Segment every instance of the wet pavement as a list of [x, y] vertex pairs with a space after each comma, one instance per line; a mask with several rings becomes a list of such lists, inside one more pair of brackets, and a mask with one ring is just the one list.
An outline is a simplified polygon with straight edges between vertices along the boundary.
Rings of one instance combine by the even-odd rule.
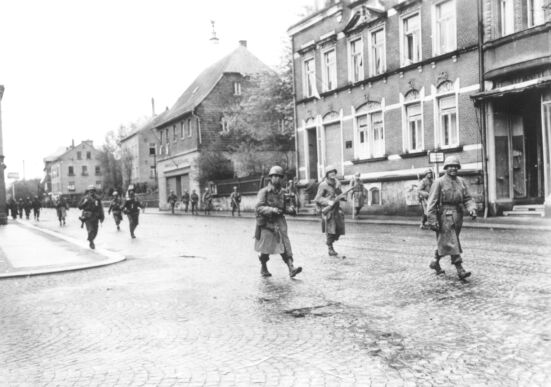
[[[346, 259], [328, 258], [319, 224], [289, 220], [289, 229], [296, 262], [305, 269], [295, 280], [290, 279], [280, 257], [273, 256], [268, 265], [274, 277], [264, 279], [259, 276], [259, 264], [253, 249], [253, 220], [144, 214], [134, 240], [130, 239], [126, 220], [120, 233], [109, 218], [100, 230], [97, 246], [127, 255], [127, 262], [90, 270], [44, 276], [1, 280], [0, 335], [0, 378], [6, 385], [221, 385], [316, 386], [331, 385], [551, 385], [551, 244], [549, 232], [467, 229], [463, 233], [465, 267], [474, 273], [466, 284], [458, 280], [448, 260], [444, 261], [445, 276], [437, 277], [427, 268], [434, 248], [434, 235], [413, 226], [379, 225], [347, 225], [348, 234], [334, 246]], [[76, 211], [70, 211], [68, 226], [60, 231], [67, 236], [85, 239], [85, 232], [79, 228]], [[45, 210], [40, 226], [59, 231], [53, 213]]]

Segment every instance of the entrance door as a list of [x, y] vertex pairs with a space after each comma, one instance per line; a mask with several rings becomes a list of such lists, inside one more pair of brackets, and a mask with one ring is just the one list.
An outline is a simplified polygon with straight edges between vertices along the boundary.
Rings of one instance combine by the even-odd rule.
[[318, 150], [316, 135], [316, 128], [312, 128], [307, 130], [308, 152], [309, 179], [314, 179], [314, 180], [318, 178], [318, 167], [317, 169], [318, 161], [318, 155], [317, 148]]
[[526, 165], [525, 140], [522, 116], [500, 113], [496, 113], [494, 118], [496, 165], [496, 193], [497, 199], [517, 199], [526, 198], [527, 194], [526, 187]]
[[175, 186], [176, 188], [176, 192], [175, 192], [178, 198], [180, 198], [182, 193], [181, 176], [177, 176], [176, 178], [176, 182]]
[[338, 123], [330, 124], [324, 126], [325, 131], [326, 147], [325, 145], [326, 155], [326, 165], [332, 165], [338, 170], [337, 174], [340, 175], [341, 171], [341, 153], [342, 149], [340, 131], [340, 122]]

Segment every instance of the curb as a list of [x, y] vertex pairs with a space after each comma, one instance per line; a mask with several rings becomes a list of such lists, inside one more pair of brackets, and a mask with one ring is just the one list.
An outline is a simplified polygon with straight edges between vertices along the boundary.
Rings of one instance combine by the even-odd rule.
[[[0, 279], [48, 274], [68, 272], [93, 268], [105, 266], [124, 261], [126, 258], [124, 255], [101, 248], [95, 248], [94, 252], [102, 256], [107, 257], [107, 259], [97, 262], [85, 264], [76, 264], [57, 267], [18, 271], [9, 273], [4, 273], [0, 274]], [[85, 249], [89, 249], [88, 245], [81, 241], [54, 231], [46, 229], [29, 224], [17, 222], [17, 224], [49, 235]]]
[[[543, 231], [551, 231], [551, 225], [514, 224], [500, 223], [480, 223], [466, 219], [465, 218], [462, 228], [487, 229], [520, 230]], [[370, 224], [391, 225], [414, 226], [419, 226], [419, 220], [397, 219], [398, 220], [388, 219], [365, 219], [357, 220], [345, 219], [345, 224]], [[319, 218], [306, 215], [300, 215], [293, 217], [287, 217], [287, 220], [295, 220], [309, 222], [320, 222]], [[223, 215], [213, 211], [209, 217], [213, 217], [241, 219], [254, 219], [254, 216], [247, 215], [239, 217], [231, 217], [231, 215]], [[157, 215], [174, 216], [168, 211], [158, 211], [156, 212], [147, 212], [144, 214], [153, 215]], [[183, 213], [176, 212], [174, 215], [181, 216], [193, 216]], [[204, 215], [199, 215], [196, 217], [204, 217]]]

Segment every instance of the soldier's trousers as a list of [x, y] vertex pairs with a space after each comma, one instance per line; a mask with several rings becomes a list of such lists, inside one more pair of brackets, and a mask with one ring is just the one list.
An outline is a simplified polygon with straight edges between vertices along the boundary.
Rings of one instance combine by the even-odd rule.
[[128, 214], [128, 215], [130, 234], [133, 235], [135, 230], [137, 227], [139, 223], [139, 214]]
[[28, 220], [30, 215], [31, 209], [31, 208], [25, 208], [25, 215]]
[[[462, 259], [461, 255], [451, 255], [451, 262], [453, 265], [460, 264], [462, 263]], [[435, 260], [438, 261], [443, 257], [438, 254], [438, 250], [439, 249], [435, 250]]]
[[236, 210], [238, 212], [238, 216], [240, 216], [240, 207], [239, 205], [237, 206], [232, 206], [232, 215], [233, 217]]
[[119, 226], [119, 225], [123, 218], [120, 212], [113, 212], [113, 217], [116, 225]]
[[[269, 254], [260, 254], [259, 257], [259, 259], [261, 263], [266, 263], [268, 260], [269, 262]], [[280, 254], [285, 264], [287, 264], [289, 258], [294, 258], [291, 256], [289, 256], [285, 253], [281, 254]]]
[[33, 215], [35, 219], [39, 219], [40, 213], [40, 209], [33, 209]]
[[187, 213], [188, 212], [189, 202], [184, 202], [184, 207], [185, 205], [184, 211]]
[[197, 203], [193, 203], [192, 201], [192, 214], [197, 214], [198, 210], [197, 212]]
[[339, 239], [339, 235], [337, 234], [331, 234], [327, 233], [326, 236], [326, 242], [327, 246], [333, 246], [331, 245]]
[[91, 219], [86, 221], [85, 223], [88, 234], [88, 241], [89, 241], [93, 242], [96, 237], [98, 232], [99, 220], [97, 219]]

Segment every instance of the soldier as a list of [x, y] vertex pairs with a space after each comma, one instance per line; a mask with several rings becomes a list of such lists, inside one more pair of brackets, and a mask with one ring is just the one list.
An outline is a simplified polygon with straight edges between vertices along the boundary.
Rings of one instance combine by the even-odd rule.
[[95, 249], [94, 239], [97, 237], [99, 222], [104, 222], [104, 212], [101, 201], [97, 196], [95, 186], [90, 185], [85, 192], [85, 196], [81, 200], [78, 206], [79, 209], [83, 210], [81, 217], [86, 226], [88, 237], [89, 245], [91, 249]]
[[112, 213], [113, 211], [113, 216], [118, 232], [120, 229], [120, 223], [123, 219], [122, 214], [122, 200], [119, 195], [117, 191], [114, 191], [113, 194], [113, 199], [112, 199], [108, 210], [108, 214]]
[[122, 207], [123, 212], [128, 216], [130, 232], [132, 239], [136, 238], [134, 232], [139, 223], [140, 208], [144, 209], [144, 205], [135, 197], [135, 193], [133, 189], [128, 190], [128, 199], [124, 203]]
[[420, 184], [418, 191], [418, 197], [422, 207], [423, 212], [422, 219], [420, 227], [422, 229], [426, 229], [427, 215], [427, 200], [429, 197], [430, 190], [433, 183], [433, 172], [430, 168], [425, 171], [424, 176]]
[[232, 217], [237, 209], [238, 215], [238, 216], [242, 216], [240, 214], [240, 209], [241, 195], [238, 191], [236, 186], [233, 186], [233, 191], [230, 196], [231, 205], [232, 209]]
[[174, 213], [175, 206], [177, 199], [177, 197], [173, 190], [170, 190], [170, 193], [167, 200], [171, 208], [171, 211], [173, 215]]
[[260, 253], [259, 258], [261, 265], [261, 275], [265, 277], [272, 276], [268, 270], [267, 263], [270, 254], [280, 254], [284, 261], [288, 267], [290, 277], [293, 278], [302, 271], [301, 267], [294, 267], [294, 263], [291, 246], [287, 231], [287, 226], [284, 214], [296, 215], [296, 209], [291, 206], [286, 206], [285, 199], [286, 192], [282, 187], [282, 183], [284, 176], [283, 169], [278, 166], [273, 166], [270, 170], [269, 174], [270, 180], [267, 186], [259, 191], [257, 197], [257, 202], [255, 207], [256, 217], [255, 244], [255, 251]]
[[294, 197], [294, 200], [297, 213], [298, 214], [300, 207], [299, 194], [298, 189], [296, 185], [295, 176], [295, 179], [289, 179], [286, 188], [288, 193]]
[[17, 219], [18, 214], [18, 210], [17, 201], [12, 197], [11, 197], [8, 203], [8, 207], [10, 211], [12, 219]]
[[25, 200], [24, 201], [24, 208], [26, 219], [29, 220], [30, 218], [30, 213], [33, 206], [30, 196], [27, 196]]
[[457, 176], [457, 173], [460, 168], [460, 162], [457, 156], [450, 156], [446, 158], [444, 165], [445, 175], [435, 180], [432, 186], [428, 200], [427, 207], [428, 226], [436, 232], [437, 240], [437, 249], [435, 252], [435, 259], [428, 265], [439, 274], [445, 273], [440, 266], [439, 261], [443, 256], [450, 255], [452, 264], [456, 266], [458, 276], [462, 280], [472, 275], [462, 267], [462, 260], [461, 256], [462, 250], [459, 237], [463, 221], [463, 217], [464, 205], [471, 218], [476, 219], [476, 204], [469, 192], [467, 185], [463, 179]]
[[32, 201], [33, 216], [36, 221], [39, 221], [41, 206], [41, 202], [38, 195], [35, 195], [35, 196]]
[[68, 203], [67, 202], [64, 197], [63, 197], [60, 193], [55, 203], [55, 205], [56, 211], [60, 226], [64, 226], [65, 224], [66, 212], [69, 207]]
[[182, 195], [182, 201], [185, 207], [184, 210], [186, 214], [188, 211], [189, 204], [190, 200], [190, 195], [188, 191], [186, 189]]
[[209, 188], [206, 188], [202, 198], [202, 200], [204, 208], [204, 214], [206, 215], [210, 215], [210, 212], [212, 204], [212, 196], [209, 190]]
[[25, 202], [23, 198], [20, 198], [17, 203], [18, 212], [19, 214], [19, 218], [21, 219], [23, 218], [23, 214], [25, 206]]
[[325, 178], [320, 184], [318, 188], [317, 194], [314, 200], [322, 213], [322, 232], [326, 233], [326, 243], [328, 247], [328, 254], [331, 256], [339, 256], [333, 247], [333, 243], [338, 240], [340, 236], [345, 234], [344, 213], [340, 207], [340, 200], [347, 201], [341, 190], [341, 184], [336, 177], [337, 169], [333, 166], [327, 166]]
[[198, 213], [197, 207], [198, 205], [199, 197], [195, 190], [193, 190], [191, 196], [192, 214], [193, 216], [194, 214], [197, 215]]
[[354, 180], [350, 183], [353, 188], [351, 192], [351, 196], [353, 200], [354, 214], [353, 212], [354, 217], [359, 217], [360, 210], [364, 206], [365, 200], [367, 196], [367, 191], [360, 179], [360, 174], [358, 171], [354, 176]]

